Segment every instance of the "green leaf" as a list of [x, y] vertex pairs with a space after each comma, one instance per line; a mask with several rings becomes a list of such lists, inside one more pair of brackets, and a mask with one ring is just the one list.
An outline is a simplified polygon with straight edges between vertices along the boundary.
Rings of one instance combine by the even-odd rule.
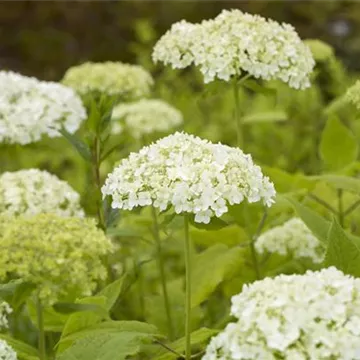
[[37, 349], [19, 340], [15, 339], [8, 335], [4, 334], [0, 334], [0, 339], [4, 340], [15, 350], [17, 354], [19, 359], [30, 360], [38, 360], [38, 353]]
[[345, 273], [356, 277], [360, 277], [360, 241], [348, 236], [335, 219], [334, 219], [331, 225], [328, 237], [328, 245], [325, 260], [325, 266], [334, 266]]
[[109, 228], [106, 230], [106, 234], [111, 237], [112, 236], [132, 237], [141, 237], [142, 235], [138, 230], [131, 228], [120, 228], [112, 227], [114, 228]]
[[106, 298], [106, 302], [105, 307], [109, 312], [116, 302], [122, 290], [124, 282], [126, 275], [123, 275], [122, 277], [113, 282], [108, 285], [97, 294], [97, 296], [103, 296]]
[[103, 307], [96, 304], [89, 304], [83, 303], [85, 304], [75, 303], [55, 303], [53, 306], [54, 310], [59, 313], [64, 314], [70, 314], [74, 313], [79, 312], [89, 311], [101, 314], [106, 317], [107, 316], [107, 312], [105, 312]]
[[[191, 345], [193, 351], [199, 350], [203, 347], [202, 345], [206, 343], [210, 338], [218, 333], [218, 330], [211, 329], [205, 328], [201, 328], [191, 333]], [[179, 339], [174, 342], [166, 345], [176, 352], [182, 354], [185, 352], [185, 348], [186, 344], [185, 341], [185, 337]], [[151, 360], [173, 360], [179, 358], [175, 354], [168, 351], [164, 349], [156, 356]]]
[[195, 222], [193, 217], [189, 217], [190, 223], [195, 227], [199, 229], [208, 230], [218, 230], [228, 226], [229, 224], [226, 222], [220, 219], [221, 218], [213, 217], [211, 218], [210, 223], [207, 224], [203, 223], [199, 223]]
[[259, 93], [268, 96], [275, 96], [277, 92], [276, 89], [272, 88], [270, 88], [260, 85], [257, 81], [250, 79], [248, 79], [242, 83], [244, 87], [245, 87], [257, 93]]
[[124, 360], [131, 356], [137, 355], [141, 350], [141, 348], [144, 343], [148, 343], [152, 340], [152, 336], [143, 333], [129, 332], [121, 332], [117, 333], [102, 333], [95, 336], [87, 337], [78, 341], [72, 346], [65, 351], [55, 359], [60, 360]]
[[[199, 254], [193, 258], [192, 283], [191, 306], [196, 307], [206, 300], [211, 293], [216, 289], [218, 285], [228, 277], [240, 269], [243, 263], [242, 251], [239, 247], [229, 248], [223, 244], [216, 244]], [[211, 271], [204, 271], [204, 269], [211, 269]]]
[[347, 129], [337, 117], [331, 115], [328, 119], [325, 127], [323, 131], [320, 146], [320, 155], [325, 164], [332, 170], [338, 170], [343, 168], [355, 161], [358, 155], [358, 145], [355, 137], [348, 128]]
[[278, 122], [282, 122], [288, 120], [288, 116], [286, 112], [281, 110], [276, 110], [272, 111], [260, 112], [257, 113], [249, 114], [243, 117], [242, 121], [246, 124], [261, 123]]
[[328, 234], [330, 229], [331, 224], [330, 222], [308, 207], [291, 198], [292, 197], [287, 197], [287, 199], [292, 205], [296, 211], [298, 215], [312, 232], [321, 242], [326, 243], [328, 238]]
[[29, 282], [26, 282], [20, 279], [16, 279], [9, 282], [5, 284], [0, 284], [0, 297], [7, 301], [13, 308], [16, 311], [29, 297], [37, 286]]
[[312, 53], [315, 60], [321, 62], [325, 61], [334, 56], [334, 51], [332, 47], [328, 44], [320, 40], [316, 39], [307, 39], [303, 42], [307, 45], [308, 45]]
[[333, 175], [328, 175], [310, 176], [306, 177], [310, 180], [321, 181], [323, 181], [327, 183], [337, 189], [342, 189], [351, 192], [356, 193], [360, 193], [360, 179], [346, 176], [337, 175]]
[[89, 162], [91, 161], [91, 152], [89, 147], [81, 140], [80, 139], [63, 128], [63, 129], [60, 130], [60, 132], [74, 147], [83, 158], [85, 160]]

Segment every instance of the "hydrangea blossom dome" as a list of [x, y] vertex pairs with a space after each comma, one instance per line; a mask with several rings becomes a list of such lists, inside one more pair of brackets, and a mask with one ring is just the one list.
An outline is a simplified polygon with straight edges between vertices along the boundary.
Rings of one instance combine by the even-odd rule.
[[86, 117], [86, 112], [79, 97], [75, 94], [73, 90], [57, 83], [41, 81], [32, 77], [28, 77], [12, 72], [0, 71], [0, 86], [2, 90], [0, 94], [0, 142], [11, 143], [26, 144], [39, 141], [44, 134], [50, 137], [57, 137], [61, 135], [58, 130], [64, 127], [68, 132], [73, 133], [78, 129], [81, 123]]
[[297, 218], [293, 218], [286, 222], [281, 226], [277, 226], [265, 232], [256, 240], [255, 245], [256, 250], [261, 254], [265, 252], [273, 253], [277, 253], [281, 255], [291, 255], [295, 258], [310, 258], [315, 263], [319, 263], [323, 261], [325, 253], [325, 249], [321, 242], [317, 239], [301, 219]]
[[335, 268], [331, 267], [317, 272], [308, 271], [305, 275], [280, 275], [274, 278], [267, 278], [244, 287], [242, 292], [232, 298], [232, 305], [231, 312], [239, 321], [228, 324], [224, 331], [212, 339], [202, 360], [232, 359], [261, 360], [285, 359], [284, 360], [332, 359], [353, 360], [360, 359], [360, 280], [344, 274]]
[[193, 24], [183, 21], [174, 24], [171, 28], [158, 42], [154, 47], [153, 56], [155, 62], [162, 61], [165, 65], [169, 64], [174, 68], [184, 68], [193, 64], [199, 68], [204, 77], [205, 83], [212, 81], [216, 78], [228, 81], [234, 76], [239, 76], [243, 71], [257, 78], [267, 80], [278, 79], [297, 89], [303, 89], [310, 86], [309, 76], [315, 64], [312, 54], [307, 45], [303, 43], [292, 26], [288, 24], [280, 24], [272, 20], [268, 20], [257, 15], [252, 15], [236, 10], [224, 10], [214, 19], [204, 21], [198, 24]]
[[120, 104], [113, 109], [112, 117], [114, 121], [113, 128], [113, 133], [120, 133], [122, 129], [122, 124], [124, 124], [126, 129], [136, 138], [140, 138], [144, 135], [147, 135], [156, 132], [167, 132], [183, 123], [183, 118], [181, 112], [163, 101], [154, 99], [142, 99], [140, 101], [128, 104]]
[[350, 102], [354, 104], [359, 110], [360, 108], [360, 81], [356, 81], [356, 83], [348, 89], [345, 95], [346, 99]]
[[80, 205], [80, 195], [69, 186], [66, 182], [47, 172], [36, 169], [29, 169], [12, 172], [6, 172], [0, 175], [0, 213], [13, 216], [22, 215], [30, 216], [41, 213], [53, 213], [62, 216], [74, 216], [83, 217], [84, 213]]
[[5, 340], [1, 340], [0, 338], [0, 360], [17, 360], [17, 355], [15, 351], [9, 346]]
[[0, 330], [8, 328], [8, 315], [12, 313], [13, 310], [12, 309], [7, 302], [3, 301], [0, 300]]
[[72, 67], [66, 71], [62, 82], [66, 85], [71, 87], [81, 95], [86, 95], [90, 93], [120, 96], [125, 100], [137, 99], [148, 95], [153, 84], [153, 80], [151, 76], [142, 66], [126, 64], [119, 62], [110, 62], [96, 63], [88, 62], [81, 65]]
[[0, 221], [7, 226], [0, 226], [1, 255], [0, 260], [0, 281], [7, 281], [9, 275], [37, 284], [40, 297], [45, 305], [50, 305], [59, 300], [68, 300], [70, 295], [72, 301], [74, 297], [89, 296], [96, 287], [97, 281], [106, 279], [107, 273], [106, 269], [102, 262], [101, 257], [111, 254], [114, 246], [101, 230], [97, 228], [94, 219], [72, 218], [65, 218], [50, 214], [41, 214], [31, 217], [15, 217], [0, 216]]
[[260, 168], [254, 164], [250, 155], [245, 154], [239, 149], [220, 144], [215, 144], [189, 134], [177, 132], [141, 149], [138, 153], [131, 153], [129, 157], [121, 161], [118, 167], [109, 175], [102, 189], [103, 196], [112, 195], [112, 207], [128, 210], [138, 206], [152, 205], [162, 211], [170, 206], [174, 207], [176, 213], [195, 213], [195, 221], [199, 223], [209, 223], [212, 216], [220, 217], [228, 211], [228, 205], [239, 204], [245, 199], [251, 202], [263, 201], [269, 207], [274, 201], [275, 192], [273, 184], [262, 173]]

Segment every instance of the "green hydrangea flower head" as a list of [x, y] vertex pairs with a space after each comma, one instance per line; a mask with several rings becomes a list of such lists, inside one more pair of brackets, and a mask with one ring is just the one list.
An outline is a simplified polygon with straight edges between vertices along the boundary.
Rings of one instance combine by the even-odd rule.
[[152, 76], [142, 66], [126, 64], [119, 62], [109, 62], [100, 63], [88, 62], [81, 65], [72, 67], [68, 69], [63, 78], [62, 83], [72, 88], [78, 93], [83, 96], [90, 95], [99, 95], [103, 94], [109, 96], [115, 96], [123, 100], [133, 100], [147, 96], [150, 92], [153, 82]]
[[0, 215], [0, 242], [1, 246], [0, 269], [0, 281], [8, 281], [10, 276], [34, 283], [38, 288], [39, 297], [44, 304], [50, 305], [59, 300], [69, 300], [81, 296], [88, 296], [96, 287], [98, 281], [106, 278], [107, 274], [106, 269], [102, 263], [102, 257], [112, 252], [114, 246], [101, 230], [97, 228], [94, 220], [74, 217], [66, 218], [51, 214], [40, 214], [30, 217], [21, 216], [14, 218]]

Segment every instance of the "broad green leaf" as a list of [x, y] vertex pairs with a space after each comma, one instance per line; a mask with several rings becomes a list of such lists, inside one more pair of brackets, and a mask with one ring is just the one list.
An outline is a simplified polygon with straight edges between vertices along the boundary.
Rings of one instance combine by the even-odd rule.
[[53, 309], [57, 312], [61, 314], [70, 314], [80, 312], [89, 311], [101, 314], [106, 317], [108, 313], [105, 310], [103, 306], [100, 306], [96, 304], [78, 303], [59, 303], [61, 302], [53, 304]]
[[[66, 336], [70, 334], [84, 329], [90, 326], [92, 326], [100, 322], [104, 319], [104, 314], [99, 312], [89, 311], [76, 312], [70, 315], [64, 327], [60, 340]], [[105, 296], [94, 296], [84, 298], [77, 301], [78, 304], [91, 304], [95, 305], [100, 306], [106, 311], [107, 300]], [[66, 347], [64, 345], [60, 344], [58, 348], [58, 352], [64, 351]]]
[[254, 113], [244, 116], [242, 120], [244, 124], [266, 123], [273, 122], [280, 122], [288, 120], [288, 116], [286, 112], [284, 111], [279, 110], [275, 111], [270, 111]]
[[342, 189], [347, 191], [356, 193], [360, 193], [360, 179], [352, 177], [337, 175], [333, 175], [329, 175], [309, 176], [307, 177], [309, 180], [322, 181], [337, 189]]
[[95, 336], [87, 337], [76, 342], [56, 358], [58, 360], [124, 360], [131, 356], [137, 355], [141, 350], [141, 348], [144, 343], [148, 343], [152, 340], [152, 336], [148, 334], [132, 332], [120, 332], [116, 333], [103, 333]]
[[[203, 347], [202, 345], [206, 343], [210, 338], [218, 333], [218, 330], [211, 329], [205, 328], [201, 328], [191, 333], [191, 344], [193, 351], [198, 351]], [[167, 345], [177, 353], [182, 354], [185, 352], [185, 338], [183, 337]], [[151, 360], [173, 360], [178, 359], [176, 355], [164, 349], [156, 356]]]
[[306, 206], [291, 198], [292, 197], [287, 197], [288, 201], [292, 204], [298, 215], [312, 232], [321, 242], [325, 243], [327, 242], [329, 230], [330, 230], [331, 222], [325, 219], [313, 210]]
[[12, 280], [5, 284], [0, 284], [0, 297], [7, 301], [12, 307], [16, 311], [29, 297], [32, 293], [36, 287], [33, 283], [26, 282], [20, 279], [15, 279], [17, 280]]
[[28, 360], [38, 360], [38, 353], [37, 349], [19, 340], [15, 339], [10, 336], [6, 334], [0, 334], [0, 339], [4, 340], [15, 350], [17, 354], [19, 359]]
[[325, 61], [334, 56], [334, 51], [332, 47], [328, 44], [320, 40], [316, 39], [307, 39], [303, 42], [307, 45], [308, 45], [312, 53], [315, 60], [321, 62]]
[[332, 114], [336, 113], [340, 111], [344, 108], [350, 105], [345, 95], [343, 95], [335, 99], [327, 105], [324, 110], [324, 114], [328, 116]]
[[356, 277], [360, 277], [360, 241], [356, 241], [353, 237], [348, 236], [335, 219], [334, 219], [331, 225], [328, 237], [328, 245], [326, 253], [325, 262], [325, 266], [334, 266], [345, 273]]
[[85, 160], [90, 162], [91, 160], [91, 152], [89, 147], [80, 139], [63, 128], [63, 129], [60, 130], [60, 132], [74, 147], [83, 158]]
[[106, 308], [109, 312], [116, 302], [122, 290], [123, 285], [126, 275], [125, 275], [113, 282], [108, 285], [97, 294], [97, 296], [104, 296], [106, 299]]
[[[196, 307], [206, 300], [211, 293], [217, 288], [217, 286], [229, 276], [237, 272], [243, 263], [243, 252], [239, 247], [229, 248], [223, 244], [218, 244], [212, 246], [193, 258], [192, 281], [191, 288], [192, 286], [191, 303], [192, 307]], [[206, 271], [206, 269], [211, 269], [211, 271]]]
[[245, 87], [257, 93], [259, 93], [268, 96], [275, 96], [277, 92], [276, 89], [267, 87], [264, 86], [259, 84], [256, 80], [248, 79], [242, 83], [244, 87]]
[[324, 163], [332, 170], [337, 170], [341, 169], [355, 161], [358, 155], [358, 145], [355, 137], [348, 128], [347, 129], [337, 117], [331, 115], [328, 119], [325, 127], [323, 131], [320, 146], [320, 155]]
[[[58, 332], [62, 332], [63, 328], [69, 316], [70, 315], [66, 315], [58, 313], [51, 307], [45, 307], [43, 310], [44, 325], [45, 331]], [[27, 308], [29, 316], [34, 326], [37, 326], [37, 317], [36, 306], [33, 300], [27, 300]]]

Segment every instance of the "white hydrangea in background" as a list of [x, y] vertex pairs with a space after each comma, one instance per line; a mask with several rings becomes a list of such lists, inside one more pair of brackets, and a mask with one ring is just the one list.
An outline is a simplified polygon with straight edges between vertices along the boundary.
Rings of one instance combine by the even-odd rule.
[[40, 81], [36, 78], [24, 76], [10, 71], [0, 71], [0, 143], [22, 144], [22, 145], [34, 142], [39, 141], [44, 134], [50, 137], [56, 137], [61, 136], [58, 130], [64, 127], [68, 132], [73, 133], [78, 129], [81, 123], [86, 117], [86, 112], [79, 97], [75, 94], [73, 90], [59, 83]]
[[71, 87], [81, 95], [94, 94], [105, 94], [111, 96], [120, 96], [126, 100], [131, 100], [141, 98], [149, 95], [153, 82], [152, 76], [141, 66], [108, 61], [108, 62], [99, 63], [87, 62], [83, 64], [69, 68], [65, 74], [62, 82], [66, 85]]
[[79, 217], [85, 216], [80, 204], [80, 196], [68, 183], [47, 172], [36, 169], [28, 169], [14, 172], [6, 172], [0, 175], [0, 213], [3, 214], [13, 216], [21, 215], [30, 216], [41, 213], [51, 213], [66, 217], [74, 216]]
[[217, 17], [211, 20], [205, 20], [198, 24], [189, 23], [184, 20], [174, 24], [171, 28], [158, 42], [154, 47], [153, 56], [153, 61], [171, 65], [174, 68], [183, 68], [193, 65], [198, 67], [203, 75], [205, 83], [212, 81], [216, 78], [228, 81], [234, 76], [239, 76], [244, 72], [256, 78], [267, 80], [278, 79], [297, 89], [303, 89], [310, 86], [309, 76], [315, 64], [311, 51], [302, 41], [292, 26], [288, 24], [280, 24], [272, 20], [268, 20], [260, 16], [244, 13], [239, 10], [223, 10]]
[[17, 360], [17, 355], [16, 353], [11, 346], [9, 346], [5, 340], [1, 340], [0, 338], [0, 360]]
[[277, 359], [292, 360], [329, 360], [333, 359], [346, 360], [360, 360], [360, 280], [344, 274], [335, 268], [331, 267], [317, 272], [308, 271], [305, 275], [280, 275], [274, 278], [267, 278], [245, 286], [240, 294], [233, 297], [231, 312], [239, 321], [228, 324], [224, 331], [212, 339], [202, 360], [229, 360], [233, 359], [256, 360], [273, 360]]
[[317, 239], [301, 219], [297, 218], [293, 218], [284, 223], [283, 225], [275, 227], [265, 232], [259, 236], [255, 243], [255, 247], [258, 253], [262, 254], [266, 252], [271, 253], [277, 253], [281, 255], [291, 255], [295, 258], [310, 258], [315, 263], [320, 263], [323, 261], [325, 253], [325, 248], [321, 242]]
[[345, 95], [346, 99], [350, 102], [354, 104], [359, 110], [360, 108], [360, 80], [357, 80], [355, 84], [348, 89]]
[[7, 329], [9, 325], [8, 322], [8, 315], [12, 313], [13, 310], [7, 302], [3, 301], [0, 300], [0, 330], [5, 329]]
[[209, 223], [212, 216], [220, 217], [228, 211], [228, 205], [238, 204], [247, 199], [249, 203], [261, 201], [269, 207], [274, 202], [275, 190], [273, 184], [263, 175], [259, 166], [254, 165], [251, 156], [244, 153], [239, 149], [220, 144], [215, 144], [192, 135], [177, 132], [141, 149], [138, 153], [131, 153], [129, 157], [122, 160], [108, 177], [102, 189], [103, 196], [112, 195], [112, 208], [131, 210], [135, 207], [151, 205], [163, 211], [169, 206], [173, 206], [176, 213], [195, 213], [195, 221], [199, 223]]
[[183, 118], [181, 112], [176, 109], [162, 100], [152, 99], [142, 99], [137, 102], [120, 104], [115, 107], [112, 114], [113, 124], [112, 130], [115, 135], [121, 132], [124, 126], [130, 133], [133, 137], [138, 138], [156, 132], [169, 132], [170, 130], [179, 126], [183, 123]]

